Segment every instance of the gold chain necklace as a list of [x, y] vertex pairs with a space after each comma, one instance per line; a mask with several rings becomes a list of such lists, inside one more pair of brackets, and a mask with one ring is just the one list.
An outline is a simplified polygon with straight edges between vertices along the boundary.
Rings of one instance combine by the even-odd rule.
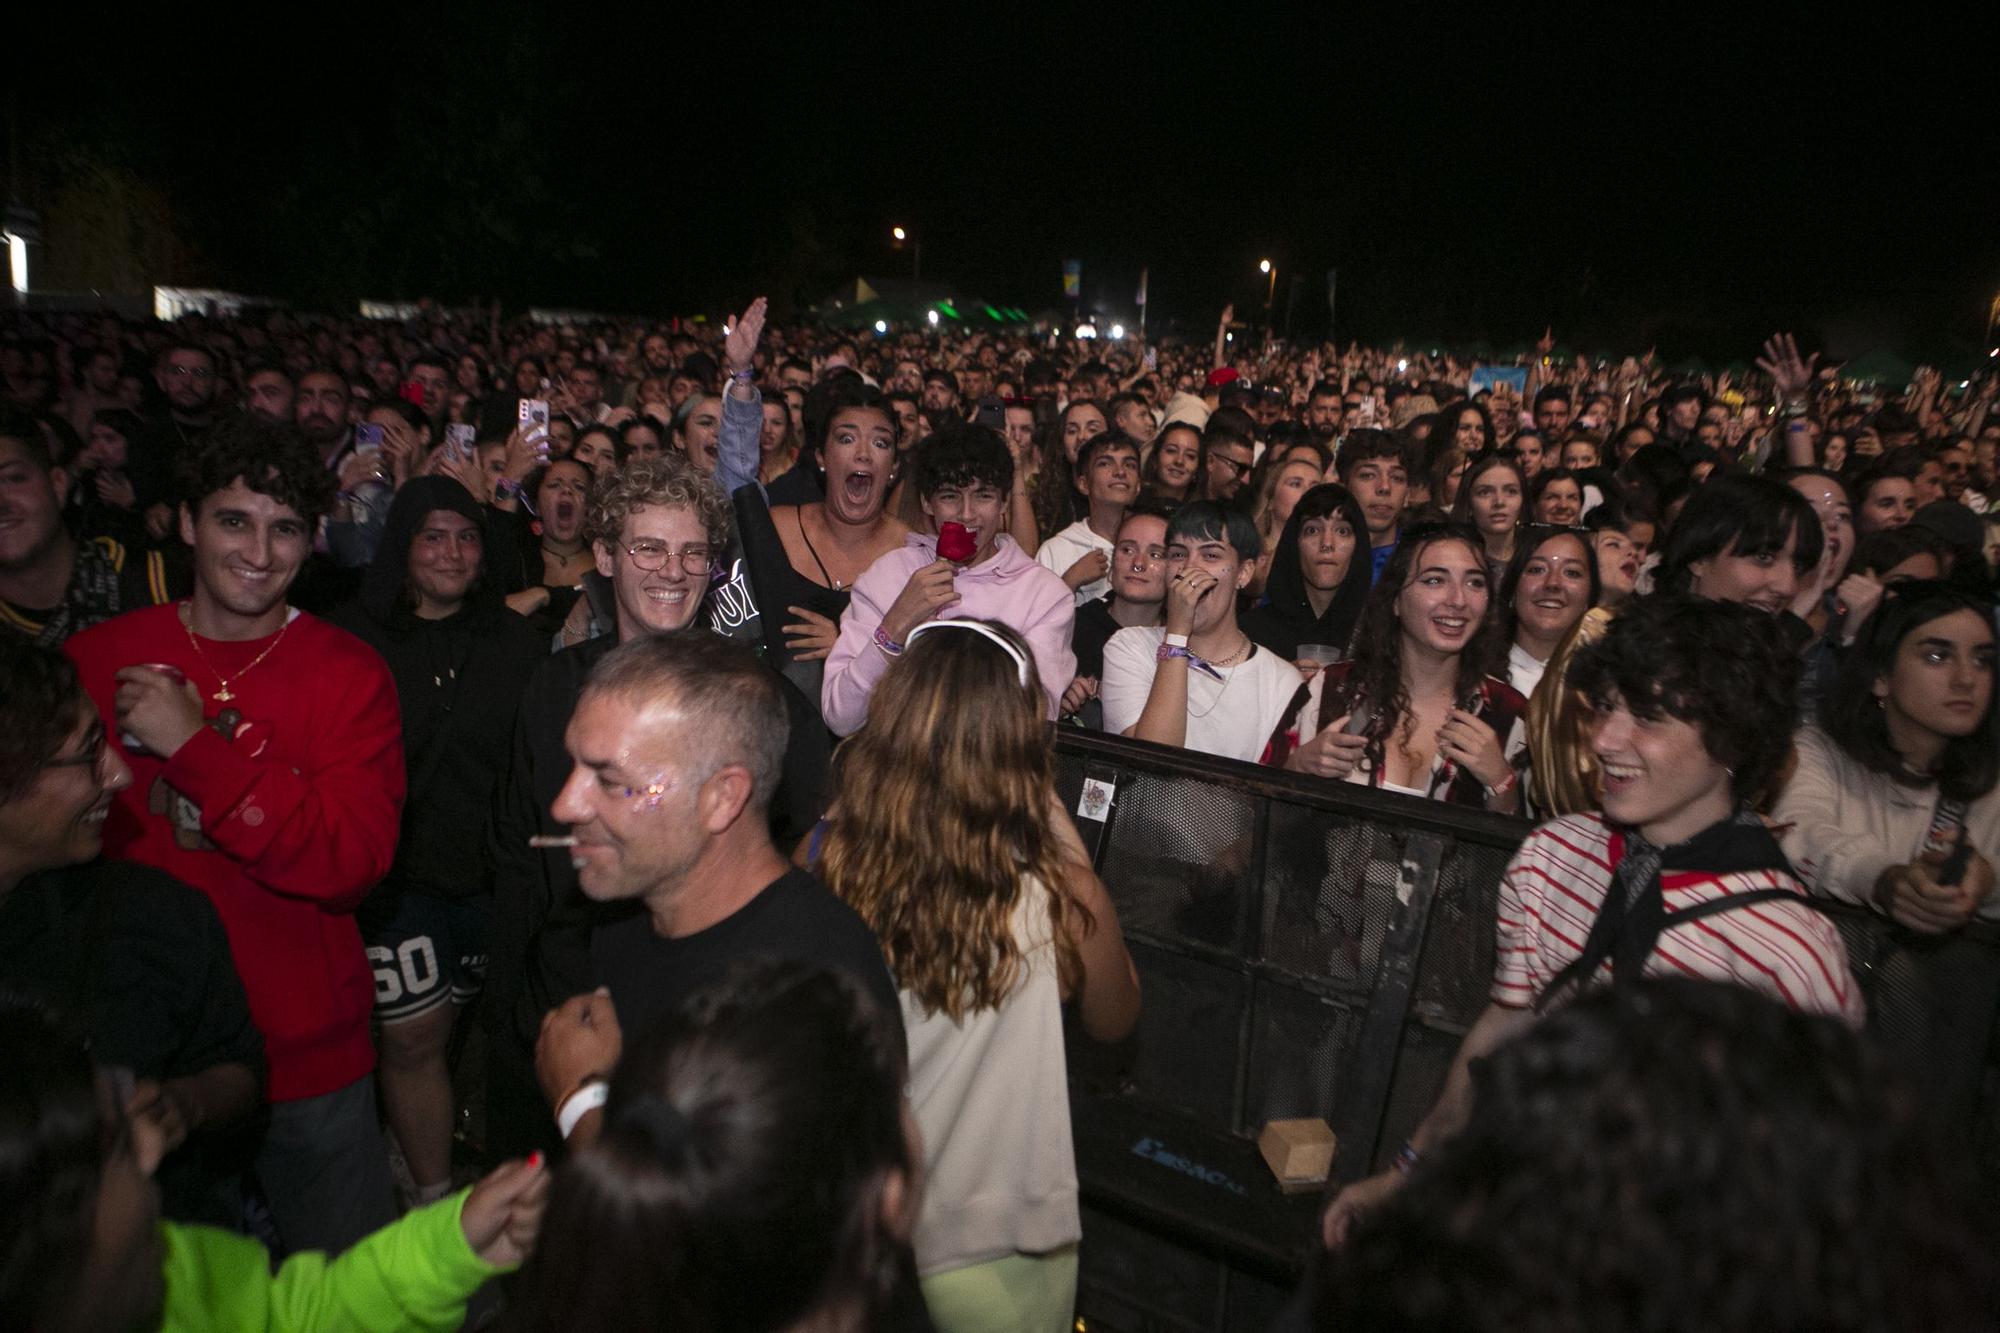
[[192, 611], [183, 603], [181, 614], [177, 617], [192, 646], [204, 665], [218, 680], [218, 686], [211, 696], [214, 701], [227, 704], [236, 697], [229, 687], [234, 681], [239, 680], [263, 661], [278, 645], [288, 631], [291, 620], [289, 616], [272, 642], [247, 665], [230, 676], [224, 677], [208, 659], [189, 623]]

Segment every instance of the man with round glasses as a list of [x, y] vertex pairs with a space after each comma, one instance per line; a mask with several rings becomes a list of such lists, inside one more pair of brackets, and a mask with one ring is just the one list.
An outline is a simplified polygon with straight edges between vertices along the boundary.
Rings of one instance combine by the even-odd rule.
[[[530, 1052], [541, 1018], [549, 1009], [591, 986], [591, 932], [634, 911], [630, 902], [592, 903], [582, 893], [566, 849], [530, 849], [529, 837], [564, 834], [549, 811], [572, 767], [563, 738], [590, 670], [621, 643], [686, 629], [702, 610], [720, 555], [730, 549], [734, 513], [716, 484], [677, 456], [633, 460], [598, 483], [589, 506], [597, 569], [610, 582], [613, 631], [565, 649], [542, 663], [528, 683], [515, 729], [513, 759], [495, 810], [496, 911], [487, 985], [494, 1031], [489, 1146], [499, 1151], [546, 1146], [548, 1114], [534, 1079]], [[792, 846], [809, 831], [819, 814], [829, 755], [828, 736], [810, 700], [787, 682], [780, 682], [791, 724], [783, 772], [771, 805], [772, 834], [780, 847]]]

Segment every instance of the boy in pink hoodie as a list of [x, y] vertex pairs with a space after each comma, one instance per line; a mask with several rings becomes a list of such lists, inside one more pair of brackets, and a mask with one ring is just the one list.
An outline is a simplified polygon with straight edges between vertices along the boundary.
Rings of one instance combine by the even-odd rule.
[[1076, 667], [1070, 643], [1075, 601], [1063, 579], [1038, 565], [1003, 531], [1013, 479], [1013, 460], [1001, 435], [986, 426], [953, 426], [924, 440], [914, 452], [914, 479], [924, 512], [940, 535], [913, 533], [903, 548], [883, 556], [856, 580], [825, 670], [821, 698], [824, 720], [836, 735], [851, 735], [866, 722], [868, 696], [915, 626], [936, 618], [972, 618], [999, 621], [1021, 633], [1031, 647], [1052, 720]]

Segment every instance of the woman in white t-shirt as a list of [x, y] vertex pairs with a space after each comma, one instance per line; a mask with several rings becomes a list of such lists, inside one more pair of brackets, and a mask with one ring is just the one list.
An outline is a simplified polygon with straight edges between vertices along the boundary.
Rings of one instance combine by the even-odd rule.
[[1069, 1329], [1073, 1315], [1080, 1219], [1068, 1104], [1061, 1005], [1075, 999], [1084, 1030], [1103, 1041], [1129, 1034], [1138, 1013], [1138, 981], [1111, 902], [1054, 790], [1054, 762], [1040, 683], [1026, 642], [999, 622], [958, 619], [920, 624], [874, 692], [868, 723], [835, 755], [836, 804], [818, 846], [818, 874], [874, 928], [898, 988], [909, 1046], [909, 1095], [924, 1149], [926, 1186], [913, 1241], [926, 1304], [939, 1333]]
[[1254, 574], [1262, 543], [1250, 518], [1212, 502], [1202, 500], [1176, 510], [1167, 533], [1168, 586], [1164, 626], [1126, 628], [1112, 635], [1104, 647], [1100, 695], [1106, 732], [1246, 761], [1260, 761], [1272, 730], [1300, 688], [1301, 675], [1290, 662], [1255, 644], [1237, 623], [1236, 603]]
[[1449, 522], [1409, 528], [1365, 604], [1354, 635], [1354, 655], [1316, 675], [1271, 736], [1270, 757], [1289, 769], [1503, 813], [1518, 813], [1523, 806], [1515, 762], [1523, 746], [1524, 698], [1497, 674], [1504, 670], [1505, 643], [1490, 595], [1485, 547], [1476, 529]]

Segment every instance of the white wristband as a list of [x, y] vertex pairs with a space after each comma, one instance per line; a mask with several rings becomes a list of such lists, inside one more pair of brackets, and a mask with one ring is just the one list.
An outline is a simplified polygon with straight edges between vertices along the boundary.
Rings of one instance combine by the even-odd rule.
[[602, 1080], [593, 1080], [585, 1083], [566, 1097], [557, 1110], [556, 1121], [561, 1137], [567, 1140], [581, 1119], [591, 1111], [601, 1108], [608, 1100], [608, 1084]]
[[1167, 646], [1184, 648], [1188, 646], [1189, 640], [1189, 635], [1168, 632], [1164, 637], [1164, 642]]

